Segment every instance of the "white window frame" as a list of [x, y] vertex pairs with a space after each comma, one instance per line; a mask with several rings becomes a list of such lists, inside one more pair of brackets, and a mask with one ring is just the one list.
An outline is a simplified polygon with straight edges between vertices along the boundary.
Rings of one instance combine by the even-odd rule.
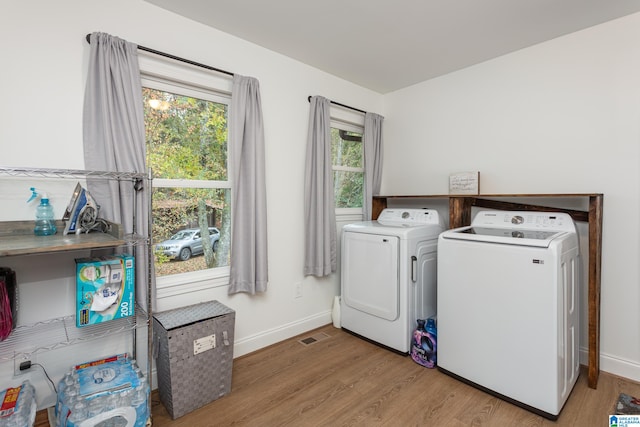
[[[335, 208], [336, 221], [358, 221], [362, 219], [363, 211], [363, 207], [357, 208]], [[364, 125], [363, 125], [333, 117], [333, 111], [330, 123], [330, 127], [351, 132], [359, 133], [364, 136]], [[358, 168], [332, 165], [332, 171], [360, 172], [364, 175], [364, 140], [362, 143], [361, 149], [363, 164], [363, 168]], [[363, 189], [363, 204], [364, 202], [364, 187]]]
[[[139, 60], [142, 86], [225, 104], [230, 107], [231, 97], [232, 80], [198, 67], [168, 59], [158, 55], [139, 51]], [[157, 296], [161, 298], [190, 293], [229, 285], [230, 266], [226, 266], [173, 275], [156, 277]], [[178, 187], [189, 188], [230, 189], [233, 198], [232, 172], [231, 150], [227, 150], [228, 154], [227, 163], [228, 181], [187, 180], [181, 179], [152, 179], [153, 188], [174, 188]]]

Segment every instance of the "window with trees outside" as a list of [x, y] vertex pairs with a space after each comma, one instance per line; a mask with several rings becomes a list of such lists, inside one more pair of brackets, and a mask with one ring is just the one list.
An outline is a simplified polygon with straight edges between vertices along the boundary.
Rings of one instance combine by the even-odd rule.
[[362, 141], [363, 129], [357, 126], [339, 122], [332, 122], [331, 132], [332, 144], [332, 157], [335, 203], [336, 210], [344, 212], [348, 209], [352, 211], [355, 207], [361, 211], [363, 204], [364, 182], [363, 146]]
[[231, 222], [230, 209], [231, 185], [229, 180], [227, 162], [227, 123], [230, 98], [197, 87], [191, 88], [183, 84], [173, 85], [169, 82], [143, 80], [143, 93], [147, 155], [147, 164], [153, 173], [152, 226], [155, 270], [160, 284], [163, 278], [190, 277], [205, 273], [210, 279], [212, 268], [215, 275], [228, 275]]

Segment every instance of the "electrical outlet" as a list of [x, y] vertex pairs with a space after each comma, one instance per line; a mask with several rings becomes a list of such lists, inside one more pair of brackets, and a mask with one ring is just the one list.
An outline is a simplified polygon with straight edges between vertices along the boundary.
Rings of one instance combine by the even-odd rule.
[[302, 287], [302, 282], [297, 282], [295, 285], [295, 298], [300, 298], [303, 296]]
[[[20, 354], [16, 354], [14, 358], [14, 376], [19, 376], [29, 372], [33, 369], [33, 364], [36, 363], [35, 354], [30, 354], [22, 353]], [[25, 362], [31, 362], [31, 367], [27, 369], [20, 370], [20, 365]]]

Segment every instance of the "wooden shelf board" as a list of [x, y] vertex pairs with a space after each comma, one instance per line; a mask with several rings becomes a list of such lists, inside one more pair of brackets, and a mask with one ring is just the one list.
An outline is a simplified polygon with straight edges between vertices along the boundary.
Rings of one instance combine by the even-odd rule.
[[[33, 221], [9, 221], [0, 223], [0, 256], [11, 256], [59, 252], [98, 248], [116, 247], [124, 244], [125, 240], [110, 234], [97, 232], [78, 234], [62, 235], [64, 227], [62, 222], [57, 223], [58, 230], [57, 234], [49, 236], [37, 236], [33, 234]], [[116, 235], [120, 230], [115, 230]]]

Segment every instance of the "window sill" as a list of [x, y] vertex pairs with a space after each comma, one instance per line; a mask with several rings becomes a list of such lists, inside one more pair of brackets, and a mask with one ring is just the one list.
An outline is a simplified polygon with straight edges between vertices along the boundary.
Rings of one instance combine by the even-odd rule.
[[363, 221], [363, 215], [362, 208], [335, 208], [336, 222], [346, 222]]
[[230, 267], [219, 267], [221, 268], [203, 270], [195, 272], [186, 273], [160, 277], [156, 278], [156, 297], [159, 299], [205, 290], [221, 287], [228, 286], [229, 282]]

